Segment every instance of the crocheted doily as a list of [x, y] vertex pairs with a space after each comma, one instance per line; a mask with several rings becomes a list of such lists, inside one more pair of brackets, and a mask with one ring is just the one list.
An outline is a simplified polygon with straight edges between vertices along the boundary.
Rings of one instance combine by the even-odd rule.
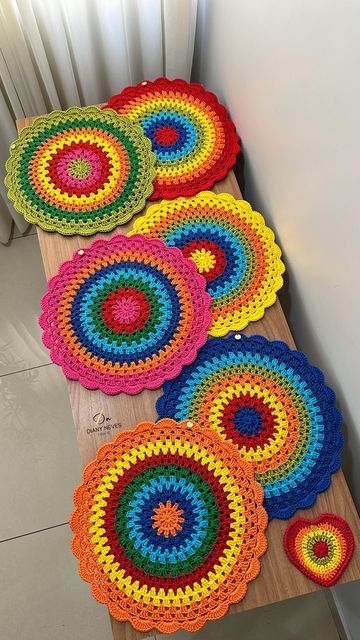
[[200, 84], [190, 84], [181, 79], [169, 80], [165, 78], [159, 78], [153, 82], [146, 81], [124, 89], [121, 93], [110, 98], [107, 107], [112, 107], [119, 113], [140, 124], [145, 134], [150, 140], [157, 159], [154, 192], [150, 199], [171, 198], [193, 195], [204, 189], [211, 188], [215, 182], [224, 178], [231, 167], [235, 164], [236, 156], [240, 149], [239, 138], [225, 108], [219, 104], [215, 94], [206, 91]]
[[65, 235], [77, 234], [90, 235], [100, 231], [110, 231], [116, 226], [124, 223], [143, 208], [146, 200], [153, 190], [155, 156], [151, 151], [151, 144], [144, 135], [141, 128], [124, 117], [119, 117], [112, 109], [102, 110], [96, 107], [79, 108], [74, 106], [66, 111], [54, 111], [47, 115], [36, 119], [32, 125], [22, 130], [18, 139], [10, 148], [10, 157], [6, 164], [7, 174], [5, 183], [8, 188], [8, 195], [15, 207], [29, 223], [34, 223], [48, 231], [56, 231]]
[[111, 615], [121, 621], [130, 621], [133, 626], [142, 631], [153, 629], [170, 633], [182, 628], [191, 631], [199, 629], [207, 620], [219, 618], [226, 613], [230, 604], [240, 601], [246, 594], [248, 582], [256, 578], [260, 570], [259, 557], [265, 552], [267, 544], [264, 532], [267, 524], [267, 516], [262, 504], [263, 492], [259, 484], [254, 481], [252, 468], [240, 459], [234, 446], [225, 442], [213, 431], [166, 419], [158, 423], [143, 422], [134, 431], [119, 433], [114, 442], [100, 447], [96, 459], [84, 469], [83, 482], [74, 493], [75, 510], [71, 519], [71, 526], [75, 535], [72, 546], [74, 554], [79, 558], [79, 571], [82, 578], [91, 583], [92, 593], [99, 602], [107, 604]]
[[264, 488], [264, 505], [270, 518], [290, 518], [297, 509], [309, 507], [315, 502], [318, 493], [327, 489], [332, 475], [340, 466], [340, 450], [343, 444], [340, 413], [335, 408], [335, 393], [324, 384], [324, 376], [320, 370], [310, 365], [302, 353], [292, 350], [283, 342], [267, 340], [261, 336], [247, 337], [240, 333], [225, 339], [213, 338], [199, 351], [196, 361], [184, 370], [177, 380], [164, 386], [164, 395], [156, 402], [159, 417], [168, 416], [178, 420], [189, 419], [218, 432], [223, 438], [236, 444], [242, 458], [253, 465], [256, 478]]
[[290, 561], [303, 573], [312, 580], [324, 586], [329, 587], [335, 584], [340, 578], [352, 557], [354, 548], [354, 537], [348, 523], [340, 517], [331, 513], [325, 513], [314, 519], [298, 518], [289, 523], [284, 535], [284, 547]]
[[160, 240], [153, 240], [140, 236], [127, 237], [118, 234], [108, 241], [98, 240], [89, 247], [75, 252], [73, 259], [64, 263], [56, 276], [49, 281], [48, 290], [42, 301], [43, 312], [39, 322], [44, 331], [43, 342], [51, 351], [51, 358], [57, 364], [61, 365], [66, 376], [78, 380], [89, 389], [99, 388], [106, 393], [113, 394], [123, 391], [130, 394], [138, 393], [145, 388], [157, 388], [166, 380], [177, 376], [184, 364], [190, 363], [195, 359], [198, 348], [206, 341], [208, 327], [211, 320], [210, 298], [205, 289], [205, 280], [199, 275], [193, 262], [185, 258], [178, 249], [165, 246]]
[[150, 207], [144, 215], [135, 221], [133, 231], [162, 239], [166, 244], [176, 246], [181, 249], [184, 255], [194, 260], [200, 273], [207, 279], [207, 290], [212, 299], [212, 323], [208, 333], [215, 336], [223, 336], [231, 330], [241, 330], [251, 321], [256, 321], [264, 315], [265, 308], [275, 303], [277, 290], [283, 285], [282, 274], [284, 270], [279, 247], [275, 244], [273, 232], [267, 227], [261, 214], [252, 210], [250, 204], [243, 200], [237, 200], [229, 194], [216, 195], [210, 192], [203, 192], [192, 198], [179, 198], [174, 201], [163, 201]]

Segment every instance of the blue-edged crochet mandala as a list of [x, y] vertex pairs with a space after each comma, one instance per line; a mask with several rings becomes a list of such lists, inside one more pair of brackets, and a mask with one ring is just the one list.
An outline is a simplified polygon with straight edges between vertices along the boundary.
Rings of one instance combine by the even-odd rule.
[[309, 363], [305, 355], [298, 351], [292, 351], [284, 342], [267, 340], [260, 336], [247, 337], [241, 333], [227, 338], [212, 338], [199, 352], [196, 361], [185, 368], [178, 378], [164, 385], [164, 394], [157, 402], [158, 415], [179, 420], [191, 420], [216, 431], [225, 439], [236, 443], [242, 458], [254, 465], [255, 477], [264, 489], [264, 504], [269, 517], [290, 518], [297, 509], [309, 507], [315, 502], [317, 494], [329, 487], [331, 476], [340, 466], [340, 451], [343, 445], [341, 429], [341, 416], [335, 406], [335, 394], [324, 382], [323, 372]]

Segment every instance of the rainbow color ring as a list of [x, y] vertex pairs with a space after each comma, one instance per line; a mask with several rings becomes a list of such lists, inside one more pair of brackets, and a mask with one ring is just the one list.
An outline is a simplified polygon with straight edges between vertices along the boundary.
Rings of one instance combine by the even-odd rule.
[[32, 125], [23, 129], [18, 139], [10, 147], [10, 157], [6, 164], [7, 175], [5, 181], [8, 191], [8, 195], [16, 210], [20, 212], [29, 223], [33, 223], [48, 231], [56, 231], [64, 235], [80, 234], [85, 236], [112, 230], [118, 225], [129, 221], [133, 215], [143, 209], [147, 199], [153, 191], [155, 157], [151, 150], [151, 145], [139, 126], [120, 116], [110, 109], [102, 110], [96, 107], [79, 108], [74, 106], [66, 111], [54, 111], [47, 115], [36, 119]]
[[165, 246], [160, 240], [153, 240], [140, 236], [127, 237], [118, 234], [108, 241], [98, 240], [89, 247], [75, 252], [72, 260], [63, 263], [58, 274], [48, 282], [48, 291], [42, 301], [43, 312], [39, 321], [43, 331], [43, 342], [50, 351], [53, 362], [60, 365], [68, 378], [79, 381], [88, 389], [99, 389], [108, 394], [123, 392], [134, 394], [146, 389], [158, 388], [166, 380], [176, 377], [184, 365], [194, 361], [199, 347], [205, 343], [209, 324], [211, 320], [210, 298], [205, 289], [205, 280], [199, 275], [193, 262], [185, 258], [178, 249]]
[[120, 114], [139, 124], [150, 141], [157, 160], [153, 194], [150, 199], [166, 198], [171, 199], [181, 196], [189, 196], [212, 187], [214, 183], [224, 178], [235, 163], [237, 155], [240, 149], [239, 138], [225, 108], [218, 101], [215, 95], [207, 91], [199, 84], [189, 83], [179, 79], [159, 78], [153, 82], [144, 81], [135, 86], [125, 88], [121, 93], [110, 98], [106, 106], [114, 109]]
[[267, 227], [261, 214], [253, 210], [248, 202], [236, 199], [228, 194], [215, 195], [211, 192], [203, 192], [191, 198], [181, 198], [152, 205], [145, 214], [135, 221], [132, 233], [141, 233], [149, 237], [161, 239], [170, 246], [177, 246], [185, 256], [192, 259], [207, 282], [207, 290], [212, 299], [212, 322], [208, 333], [213, 336], [222, 336], [232, 330], [239, 331], [246, 327], [250, 321], [256, 321], [263, 317], [265, 309], [276, 302], [276, 293], [281, 287], [283, 283], [282, 275], [285, 269], [281, 259], [281, 252], [275, 241], [273, 231]]
[[99, 450], [96, 459], [85, 468], [82, 483], [74, 493], [75, 510], [71, 518], [71, 527], [74, 533], [72, 548], [79, 561], [79, 575], [90, 584], [93, 595], [100, 602], [108, 605], [110, 614], [119, 621], [129, 621], [139, 631], [148, 631], [155, 628], [164, 633], [171, 633], [181, 629], [196, 631], [208, 620], [214, 620], [226, 614], [230, 605], [245, 597], [248, 583], [256, 578], [260, 570], [260, 559], [267, 547], [265, 532], [267, 517], [262, 505], [263, 493], [261, 486], [254, 480], [252, 467], [239, 459], [235, 446], [224, 442], [214, 431], [186, 423], [179, 424], [166, 418], [159, 423], [143, 422], [133, 431], [119, 433], [113, 443], [103, 445]]
[[284, 534], [284, 547], [289, 559], [302, 573], [315, 582], [326, 587], [334, 586], [345, 570], [352, 557], [354, 549], [354, 537], [348, 523], [340, 517], [331, 513], [325, 513], [314, 519], [297, 518], [290, 522]]
[[343, 445], [341, 429], [341, 416], [335, 406], [335, 394], [324, 382], [324, 376], [320, 370], [310, 365], [305, 355], [298, 351], [293, 351], [283, 342], [266, 340], [263, 336], [247, 337], [240, 333], [225, 339], [213, 338], [201, 349], [195, 362], [184, 369], [178, 379], [164, 385], [164, 394], [156, 401], [159, 418], [166, 416], [179, 420], [191, 420], [215, 431], [225, 440], [235, 444], [242, 458], [253, 466], [256, 479], [264, 488], [264, 502], [269, 518], [289, 518], [299, 509], [313, 506], [318, 493], [329, 488], [332, 474], [340, 467], [340, 451]]

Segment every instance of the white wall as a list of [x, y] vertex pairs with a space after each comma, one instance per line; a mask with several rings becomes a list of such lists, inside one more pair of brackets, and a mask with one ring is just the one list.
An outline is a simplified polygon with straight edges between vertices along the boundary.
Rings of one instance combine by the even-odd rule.
[[242, 138], [245, 155], [246, 196], [274, 228], [285, 255], [289, 281], [290, 309], [288, 315], [298, 346], [317, 364], [324, 369], [328, 381], [338, 394], [338, 404], [343, 413], [347, 443], [343, 464], [354, 497], [360, 505], [360, 298], [359, 293], [360, 259], [360, 0], [200, 0], [195, 62], [193, 76], [215, 92], [228, 107]]
[[360, 487], [358, 471], [360, 467], [360, 300], [359, 292], [360, 259], [360, 1], [355, 0], [200, 0], [194, 78], [216, 92], [228, 107], [241, 135], [245, 152], [246, 197], [263, 212], [267, 220], [275, 229], [286, 258], [291, 306], [289, 317], [298, 346], [306, 352], [313, 361], [324, 369], [328, 380], [338, 393], [340, 407], [344, 415], [347, 444], [345, 467], [353, 494], [360, 505]]

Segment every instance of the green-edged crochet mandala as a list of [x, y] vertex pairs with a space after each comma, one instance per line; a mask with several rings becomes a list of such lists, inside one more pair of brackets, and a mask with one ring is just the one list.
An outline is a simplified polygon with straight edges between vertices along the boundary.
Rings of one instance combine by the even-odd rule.
[[54, 111], [47, 115], [36, 119], [32, 125], [23, 129], [18, 139], [10, 147], [10, 157], [6, 164], [7, 174], [5, 181], [9, 196], [15, 207], [29, 223], [33, 223], [48, 231], [56, 231], [65, 235], [90, 235], [102, 231], [109, 231], [118, 225], [126, 222], [144, 207], [146, 200], [153, 191], [152, 182], [155, 176], [155, 157], [151, 150], [151, 144], [138, 125], [133, 124], [125, 117], [119, 116], [111, 109], [101, 110], [96, 107], [79, 108], [74, 106], [66, 111]]

